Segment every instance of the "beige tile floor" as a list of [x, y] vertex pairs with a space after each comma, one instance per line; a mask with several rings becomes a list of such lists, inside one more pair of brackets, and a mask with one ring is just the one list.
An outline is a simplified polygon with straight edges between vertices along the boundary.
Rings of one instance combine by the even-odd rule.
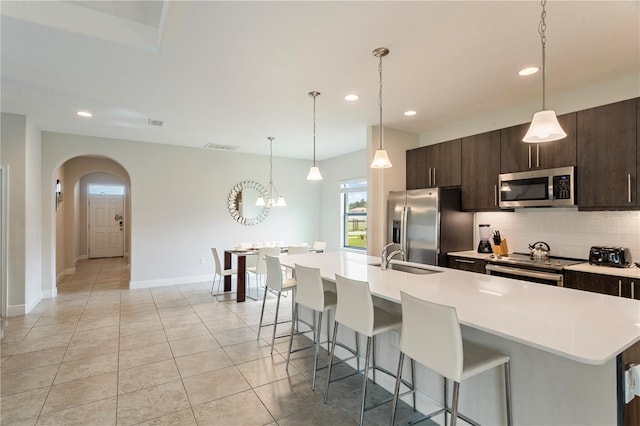
[[[361, 381], [357, 376], [332, 385], [329, 404], [322, 404], [325, 376], [320, 372], [316, 392], [310, 390], [312, 350], [296, 353], [287, 374], [285, 370], [287, 339], [279, 339], [272, 356], [269, 344], [272, 329], [263, 329], [260, 341], [256, 341], [261, 302], [250, 301], [238, 304], [230, 298], [218, 300], [210, 295], [208, 283], [135, 290], [128, 290], [129, 272], [125, 259], [80, 260], [75, 274], [66, 277], [58, 287], [58, 297], [42, 301], [29, 315], [9, 318], [1, 344], [0, 417], [2, 425], [304, 425], [317, 424], [356, 425]], [[367, 424], [388, 424], [389, 404], [366, 413]], [[388, 393], [377, 386], [369, 385], [372, 402], [387, 397]], [[265, 319], [273, 321], [275, 298], [268, 298]], [[281, 317], [291, 317], [289, 298], [281, 307]], [[409, 408], [403, 407], [405, 419], [416, 416]], [[299, 336], [296, 345], [308, 345], [308, 339]]]

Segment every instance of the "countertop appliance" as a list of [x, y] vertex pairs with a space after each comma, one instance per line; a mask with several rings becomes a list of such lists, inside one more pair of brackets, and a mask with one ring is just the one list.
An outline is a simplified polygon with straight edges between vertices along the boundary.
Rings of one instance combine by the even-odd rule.
[[493, 251], [491, 244], [489, 240], [491, 233], [490, 224], [479, 224], [479, 238], [480, 236], [479, 244], [477, 250], [478, 253], [492, 253]]
[[500, 276], [545, 284], [555, 285], [561, 287], [563, 286], [564, 276], [563, 270], [567, 266], [585, 262], [584, 260], [556, 257], [550, 257], [546, 260], [540, 260], [532, 259], [529, 253], [514, 253], [507, 256], [490, 256], [485, 267], [487, 274]]
[[398, 244], [397, 248], [402, 249], [405, 253], [407, 261], [432, 265], [447, 266], [447, 252], [473, 250], [473, 212], [461, 212], [461, 188], [431, 188], [404, 191], [393, 191], [389, 193], [388, 206], [388, 241]]
[[575, 191], [574, 166], [560, 168], [503, 174], [499, 174], [499, 207], [504, 208], [529, 207], [563, 207], [575, 205]]
[[632, 260], [629, 248], [617, 247], [612, 247], [594, 246], [590, 248], [589, 257], [589, 264], [617, 267], [630, 267], [632, 264]]

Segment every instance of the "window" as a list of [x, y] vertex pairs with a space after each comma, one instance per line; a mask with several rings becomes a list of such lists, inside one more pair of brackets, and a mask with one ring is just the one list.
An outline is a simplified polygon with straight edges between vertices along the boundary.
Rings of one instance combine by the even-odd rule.
[[125, 195], [125, 190], [124, 186], [120, 185], [109, 185], [93, 184], [89, 184], [89, 194], [94, 195]]
[[355, 180], [341, 183], [341, 203], [342, 225], [342, 246], [346, 248], [366, 250], [367, 246], [367, 180]]

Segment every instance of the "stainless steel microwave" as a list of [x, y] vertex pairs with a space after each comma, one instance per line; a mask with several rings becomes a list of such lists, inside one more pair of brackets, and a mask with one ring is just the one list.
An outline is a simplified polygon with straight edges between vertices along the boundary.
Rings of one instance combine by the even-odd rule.
[[531, 207], [563, 207], [575, 205], [575, 190], [574, 167], [564, 167], [560, 168], [503, 174], [499, 174], [499, 207], [504, 208]]

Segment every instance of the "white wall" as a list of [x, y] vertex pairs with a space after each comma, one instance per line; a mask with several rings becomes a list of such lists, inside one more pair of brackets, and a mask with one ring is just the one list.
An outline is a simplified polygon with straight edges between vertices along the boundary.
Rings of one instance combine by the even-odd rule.
[[[387, 151], [393, 167], [388, 169], [369, 169], [368, 179], [369, 183], [368, 204], [368, 255], [379, 255], [387, 239], [387, 201], [389, 191], [406, 190], [406, 150], [417, 147], [419, 143], [419, 135], [388, 128], [384, 128], [384, 147]], [[368, 150], [367, 167], [379, 145], [378, 134], [378, 127], [370, 127], [368, 137]]]
[[[319, 165], [323, 178], [320, 188], [321, 218], [319, 235], [320, 239], [327, 242], [327, 251], [334, 251], [340, 249], [342, 245], [341, 236], [341, 211], [340, 188], [341, 182], [360, 178], [366, 178], [368, 173], [368, 166], [366, 149], [355, 152], [324, 161]], [[319, 182], [311, 184], [316, 186]]]
[[[269, 157], [236, 153], [56, 133], [42, 132], [42, 176], [43, 186], [54, 177], [58, 167], [70, 158], [85, 155], [100, 155], [108, 157], [121, 164], [131, 178], [131, 282], [134, 287], [204, 281], [211, 278], [213, 271], [210, 247], [229, 248], [246, 241], [269, 241], [312, 242], [320, 237], [320, 188], [307, 181], [308, 161], [273, 158], [273, 180], [279, 192], [285, 196], [289, 205], [285, 208], [273, 208], [264, 223], [254, 226], [243, 226], [233, 220], [227, 210], [227, 198], [232, 186], [243, 180], [255, 180], [266, 186], [269, 180]], [[55, 243], [51, 237], [54, 214], [54, 207], [43, 202], [43, 258], [50, 258]], [[55, 270], [44, 270], [43, 289], [53, 287]], [[200, 257], [205, 257], [205, 264], [200, 264]]]
[[[527, 209], [519, 209], [514, 212], [482, 212], [475, 215], [476, 225], [482, 223], [490, 224], [493, 229], [499, 229], [502, 236], [506, 238], [510, 252], [528, 252], [528, 244], [538, 241], [545, 241], [551, 246], [551, 256], [556, 256], [587, 259], [590, 246], [598, 245], [619, 246], [628, 247], [635, 261], [640, 261], [640, 211], [619, 211], [581, 212], [576, 209], [562, 208], [531, 208]], [[474, 247], [478, 245], [478, 236], [476, 231]]]

